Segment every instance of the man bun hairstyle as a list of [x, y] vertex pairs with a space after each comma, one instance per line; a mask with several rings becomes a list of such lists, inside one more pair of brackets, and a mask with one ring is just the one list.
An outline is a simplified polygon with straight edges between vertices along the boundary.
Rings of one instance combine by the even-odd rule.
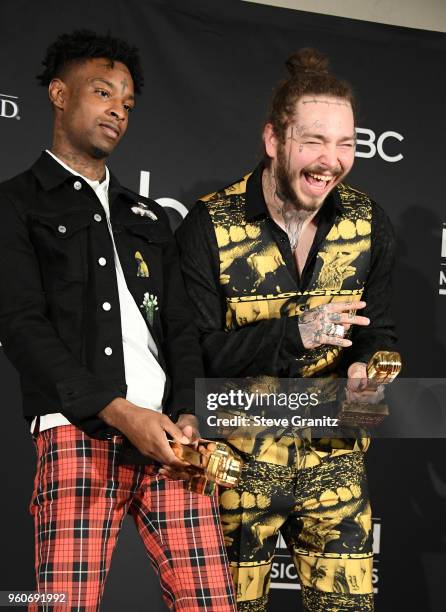
[[311, 48], [303, 48], [289, 57], [285, 64], [289, 72], [291, 77], [295, 77], [299, 75], [308, 74], [319, 75], [328, 74], [329, 70], [329, 61], [328, 57]]
[[45, 69], [37, 78], [41, 85], [47, 87], [53, 78], [62, 78], [66, 70], [71, 65], [96, 58], [104, 58], [110, 61], [111, 65], [117, 61], [125, 65], [131, 74], [136, 94], [140, 94], [144, 83], [138, 48], [129, 45], [125, 40], [112, 37], [110, 33], [99, 35], [89, 30], [83, 29], [60, 35], [48, 48], [42, 63]]
[[284, 143], [287, 127], [294, 118], [297, 101], [303, 96], [312, 95], [324, 95], [344, 99], [350, 103], [355, 114], [355, 102], [353, 90], [349, 83], [336, 77], [330, 70], [329, 60], [327, 56], [312, 48], [302, 48], [290, 56], [285, 64], [290, 75], [278, 84], [273, 95], [268, 116], [267, 122], [272, 124], [274, 131], [280, 142]]

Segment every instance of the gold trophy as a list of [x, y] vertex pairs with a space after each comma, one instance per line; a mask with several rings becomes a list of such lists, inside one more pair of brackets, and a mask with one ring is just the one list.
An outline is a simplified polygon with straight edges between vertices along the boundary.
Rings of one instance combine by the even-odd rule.
[[184, 445], [174, 441], [169, 442], [176, 456], [189, 464], [185, 469], [189, 476], [188, 483], [189, 490], [206, 495], [213, 495], [218, 485], [227, 488], [232, 488], [237, 484], [241, 474], [242, 462], [235, 454], [229, 446], [222, 442], [216, 442], [200, 439], [197, 448], [191, 445]]
[[[379, 425], [389, 414], [388, 406], [384, 403], [375, 404], [343, 401], [339, 415], [340, 424], [348, 426], [373, 427]], [[371, 358], [367, 366], [368, 383], [365, 390], [370, 391], [376, 391], [379, 386], [389, 384], [394, 380], [401, 370], [402, 364], [399, 352], [382, 351], [378, 351]]]

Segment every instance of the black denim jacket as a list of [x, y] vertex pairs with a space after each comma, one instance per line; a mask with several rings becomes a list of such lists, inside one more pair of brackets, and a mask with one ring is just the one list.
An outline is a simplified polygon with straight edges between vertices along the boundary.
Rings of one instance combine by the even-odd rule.
[[[25, 418], [59, 411], [71, 422], [93, 437], [106, 438], [116, 432], [97, 417], [97, 413], [116, 397], [125, 397], [126, 391], [119, 302], [113, 247], [104, 211], [94, 191], [83, 179], [68, 172], [46, 152], [30, 169], [0, 185], [0, 338], [6, 354], [20, 373]], [[160, 363], [168, 376], [163, 404], [165, 412], [175, 419], [183, 412], [194, 413], [193, 379], [203, 375], [199, 345], [179, 266], [176, 247], [165, 212], [158, 204], [123, 187], [111, 176], [109, 189], [110, 217], [116, 246], [128, 287], [138, 307], [142, 307], [145, 294], [157, 297], [158, 309], [153, 311], [153, 321], [141, 310], [158, 348]], [[140, 274], [141, 256], [146, 266], [144, 275]], [[102, 306], [106, 301], [112, 306], [107, 311]], [[132, 212], [135, 206], [143, 215]]]

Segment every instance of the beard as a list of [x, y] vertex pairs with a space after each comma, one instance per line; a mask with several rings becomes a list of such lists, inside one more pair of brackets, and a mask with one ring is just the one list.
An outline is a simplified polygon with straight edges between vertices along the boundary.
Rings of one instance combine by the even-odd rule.
[[111, 152], [107, 151], [106, 151], [102, 148], [96, 145], [93, 145], [90, 152], [92, 157], [95, 159], [101, 160], [107, 158]]
[[[299, 178], [299, 172], [290, 170], [290, 165], [286, 155], [284, 146], [280, 144], [277, 154], [277, 161], [275, 170], [276, 188], [278, 196], [282, 201], [292, 205], [297, 210], [308, 212], [313, 212], [319, 209], [326, 198], [332, 190], [331, 188], [322, 198], [314, 198], [312, 202], [302, 202], [293, 186]], [[301, 172], [311, 172], [317, 174], [321, 174], [327, 170], [318, 166], [304, 168]], [[334, 178], [338, 178], [342, 173], [341, 167], [338, 167], [330, 172]]]

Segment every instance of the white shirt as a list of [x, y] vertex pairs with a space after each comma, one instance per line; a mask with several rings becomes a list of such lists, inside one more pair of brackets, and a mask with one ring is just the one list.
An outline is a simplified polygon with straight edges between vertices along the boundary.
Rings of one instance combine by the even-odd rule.
[[[101, 182], [88, 179], [71, 168], [51, 152], [45, 151], [67, 170], [74, 175], [79, 176], [94, 190], [105, 212], [114, 250], [114, 260], [116, 272], [120, 307], [125, 372], [127, 387], [126, 399], [139, 406], [161, 412], [166, 376], [157, 359], [158, 353], [156, 345], [140, 310], [127, 286], [116, 248], [111, 227], [108, 194], [110, 175], [106, 166], [106, 179]], [[61, 413], [53, 413], [40, 416], [40, 431], [57, 426], [71, 424]], [[31, 431], [34, 430], [36, 419], [31, 423]]]

